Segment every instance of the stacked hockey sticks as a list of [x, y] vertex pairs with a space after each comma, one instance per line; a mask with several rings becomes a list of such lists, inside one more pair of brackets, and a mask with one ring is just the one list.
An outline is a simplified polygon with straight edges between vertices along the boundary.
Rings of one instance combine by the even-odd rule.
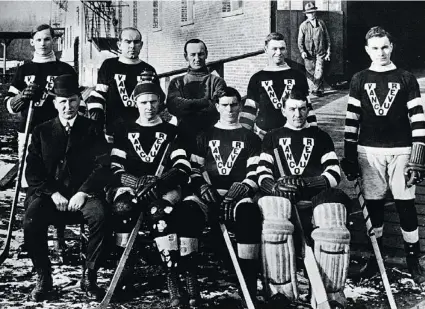
[[[294, 215], [295, 215], [296, 224], [300, 233], [301, 238], [304, 245], [305, 251], [303, 259], [304, 263], [311, 285], [312, 292], [314, 295], [317, 305], [317, 309], [330, 309], [330, 306], [324, 284], [322, 280], [321, 276], [311, 243], [307, 242], [308, 237], [304, 234], [304, 230], [299, 215], [297, 207], [294, 202], [292, 203]], [[285, 176], [283, 168], [277, 148], [275, 148], [274, 151], [280, 175]]]
[[[244, 299], [248, 309], [255, 309], [253, 302], [249, 293], [247, 285], [238, 261], [237, 256], [233, 247], [229, 234], [225, 225], [223, 222], [218, 221], [223, 236], [234, 268], [239, 282]], [[211, 185], [211, 182], [207, 172], [204, 170], [203, 175], [206, 181]]]
[[380, 273], [387, 296], [389, 303], [391, 309], [397, 309], [397, 307], [393, 296], [388, 278], [386, 272], [383, 260], [372, 225], [366, 205], [362, 192], [361, 183], [359, 178], [356, 178], [354, 185], [356, 195], [357, 195], [359, 203], [363, 213], [367, 229], [367, 233], [370, 238], [375, 256], [377, 261]]
[[15, 192], [10, 212], [10, 216], [7, 234], [4, 248], [0, 251], [0, 265], [6, 260], [9, 255], [9, 252], [15, 218], [19, 196], [19, 193], [21, 188], [21, 184], [28, 147], [30, 132], [30, 128], [32, 120], [34, 109], [34, 103], [31, 99], [29, 106], [26, 122], [25, 131], [25, 137], [22, 156], [19, 165], [18, 173], [15, 188]]
[[[112, 278], [111, 282], [105, 295], [102, 301], [95, 309], [105, 309], [108, 307], [125, 266], [127, 260], [133, 247], [135, 241], [142, 224], [143, 220], [143, 211], [141, 211], [136, 223], [131, 233], [114, 274]], [[170, 146], [173, 143], [169, 143], [166, 147], [163, 155], [156, 171], [155, 176], [160, 177], [165, 167], [166, 159], [169, 154]], [[140, 196], [146, 191], [151, 189], [151, 185], [148, 185], [137, 195]], [[176, 135], [175, 139], [178, 137]]]

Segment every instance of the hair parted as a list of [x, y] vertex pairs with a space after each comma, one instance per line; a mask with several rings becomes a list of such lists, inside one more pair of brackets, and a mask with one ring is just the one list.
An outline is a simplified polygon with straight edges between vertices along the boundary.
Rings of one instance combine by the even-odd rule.
[[265, 46], [269, 45], [268, 44], [271, 40], [282, 41], [282, 40], [285, 41], [283, 34], [277, 32], [273, 32], [268, 35], [267, 36], [265, 40]]
[[240, 101], [241, 103], [242, 99], [240, 94], [235, 88], [226, 86], [226, 87], [214, 95], [213, 102], [218, 103], [220, 98], [225, 97], [236, 97], [239, 103]]
[[389, 39], [390, 43], [393, 43], [393, 38], [391, 34], [381, 27], [379, 26], [374, 26], [376, 27], [372, 27], [367, 33], [365, 37], [365, 45], [368, 45], [368, 40], [375, 37], [386, 37]]
[[202, 43], [204, 45], [205, 53], [208, 53], [208, 50], [206, 44], [202, 40], [198, 39], [194, 38], [196, 39], [191, 39], [186, 42], [184, 46], [184, 54], [186, 57], [187, 53], [187, 48], [188, 44], [195, 44]]
[[123, 40], [122, 39], [122, 35], [124, 31], [128, 31], [130, 30], [135, 31], [139, 34], [140, 38], [141, 41], [142, 39], [142, 35], [141, 33], [137, 28], [133, 27], [126, 27], [122, 29], [119, 34], [119, 41]]
[[42, 24], [33, 28], [31, 32], [31, 38], [34, 38], [34, 35], [38, 32], [48, 29], [50, 30], [50, 35], [51, 33], [52, 39], [55, 35], [55, 33], [53, 29], [50, 25], [46, 24]]

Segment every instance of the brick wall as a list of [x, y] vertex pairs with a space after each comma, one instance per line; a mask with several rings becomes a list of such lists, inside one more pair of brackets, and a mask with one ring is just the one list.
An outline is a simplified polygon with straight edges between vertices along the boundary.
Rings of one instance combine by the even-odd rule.
[[[192, 38], [200, 38], [207, 44], [209, 53], [208, 62], [259, 50], [263, 48], [264, 39], [270, 31], [270, 1], [243, 1], [243, 8], [235, 15], [224, 16], [221, 12], [222, 1], [193, 1], [193, 23], [183, 25], [180, 20], [181, 12], [181, 1], [160, 1], [160, 30], [152, 30], [152, 2], [138, 2], [138, 26], [142, 31], [145, 44], [142, 53], [146, 53], [146, 60], [156, 68], [159, 73], [181, 68], [187, 65], [183, 55], [184, 42]], [[225, 64], [224, 77], [228, 85], [236, 87], [241, 93], [245, 94], [248, 81], [251, 75], [265, 66], [266, 62], [265, 55], [255, 57]]]

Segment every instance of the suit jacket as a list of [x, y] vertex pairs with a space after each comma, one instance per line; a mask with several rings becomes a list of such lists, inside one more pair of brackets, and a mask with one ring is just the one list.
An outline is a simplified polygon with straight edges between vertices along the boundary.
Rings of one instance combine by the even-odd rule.
[[103, 189], [110, 179], [109, 162], [109, 151], [105, 138], [98, 130], [95, 122], [78, 115], [68, 137], [58, 117], [39, 125], [34, 129], [26, 160], [27, 164], [25, 175], [29, 186], [27, 199], [35, 194], [39, 196], [44, 195], [51, 196], [54, 192], [59, 192], [64, 196], [68, 198], [80, 191], [93, 195], [101, 194]]

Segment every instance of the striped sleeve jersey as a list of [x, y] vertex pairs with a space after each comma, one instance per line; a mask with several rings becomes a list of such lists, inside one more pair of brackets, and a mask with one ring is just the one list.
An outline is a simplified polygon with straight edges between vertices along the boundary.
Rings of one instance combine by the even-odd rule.
[[415, 77], [410, 73], [394, 66], [393, 70], [378, 72], [368, 69], [354, 75], [351, 82], [345, 124], [345, 155], [349, 156], [358, 151], [364, 152], [372, 147], [376, 150], [380, 148], [388, 154], [396, 154], [402, 149], [411, 146], [412, 142], [418, 142], [425, 143], [425, 117], [418, 83]]
[[188, 176], [192, 170], [185, 150], [181, 148], [178, 141], [174, 142], [177, 132], [177, 128], [173, 125], [158, 119], [157, 123], [152, 126], [142, 126], [136, 123], [133, 123], [123, 127], [116, 133], [113, 146], [111, 153], [111, 168], [114, 175], [118, 175], [121, 173], [126, 172], [138, 177], [146, 175], [155, 175], [163, 157], [164, 152], [169, 144], [172, 148], [169, 158], [165, 158], [167, 168], [174, 167], [186, 172]]
[[257, 169], [258, 181], [259, 185], [266, 178], [270, 178], [276, 180], [282, 175], [297, 175], [303, 177], [313, 177], [323, 175], [331, 188], [337, 186], [341, 179], [341, 173], [338, 159], [334, 149], [334, 145], [332, 140], [328, 134], [317, 127], [312, 126], [299, 130], [294, 130], [285, 126], [281, 128], [273, 130], [266, 135], [263, 141], [259, 164]]
[[[76, 73], [72, 67], [68, 64], [60, 61], [52, 61], [43, 63], [29, 62], [19, 67], [6, 94], [4, 102], [9, 112], [14, 114], [10, 104], [12, 99], [26, 88], [29, 83], [34, 83], [40, 86], [43, 90], [41, 96], [37, 102], [34, 102], [34, 108], [33, 117], [31, 123], [30, 132], [37, 125], [54, 118], [57, 116], [57, 111], [54, 106], [53, 101], [53, 96], [48, 93], [53, 89], [53, 81], [58, 75], [71, 74], [76, 75]], [[18, 132], [24, 133], [25, 131], [26, 120], [29, 108], [27, 105], [20, 113]]]
[[133, 95], [133, 90], [142, 77], [141, 73], [145, 71], [156, 72], [152, 66], [142, 61], [137, 64], [126, 64], [119, 61], [119, 58], [111, 58], [104, 61], [101, 66], [98, 73], [97, 85], [90, 95], [87, 101], [87, 107], [89, 111], [96, 110], [106, 114], [106, 133], [111, 136], [117, 126], [118, 128], [122, 122], [131, 123], [135, 122], [139, 115]]
[[215, 189], [228, 190], [234, 182], [242, 182], [252, 188], [254, 192], [258, 189], [256, 172], [261, 148], [261, 141], [254, 133], [241, 126], [230, 128], [217, 123], [214, 127], [198, 135], [196, 143], [191, 149], [192, 181], [195, 185], [204, 182], [203, 173], [206, 170], [210, 182]]
[[[247, 92], [247, 98], [241, 116], [241, 124], [248, 129], [253, 129], [255, 126], [262, 130], [267, 132], [273, 129], [281, 127], [286, 123], [286, 119], [281, 112], [281, 108], [291, 92], [293, 88], [297, 88], [308, 97], [309, 90], [306, 77], [300, 72], [288, 67], [278, 71], [262, 70], [254, 74], [249, 81]], [[308, 98], [308, 105], [310, 110], [307, 120], [311, 125], [317, 125], [317, 120]]]

